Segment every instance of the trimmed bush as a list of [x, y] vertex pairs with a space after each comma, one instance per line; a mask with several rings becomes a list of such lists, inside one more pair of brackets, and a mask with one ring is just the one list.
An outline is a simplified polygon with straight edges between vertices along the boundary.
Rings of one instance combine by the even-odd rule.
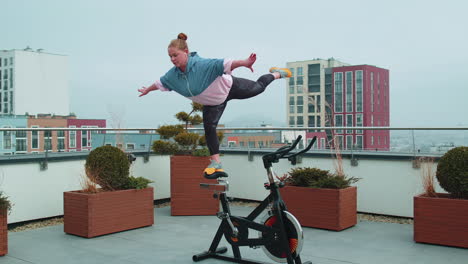
[[287, 178], [287, 182], [288, 184], [300, 187], [310, 187], [313, 183], [325, 178], [328, 177], [328, 176], [330, 172], [327, 170], [323, 170], [316, 168], [312, 168], [308, 167], [304, 168], [298, 167], [300, 168], [293, 168], [289, 173], [290, 178]]
[[209, 152], [208, 148], [204, 147], [204, 148], [194, 150], [192, 153], [193, 156], [210, 156], [210, 152]]
[[91, 151], [86, 160], [85, 168], [88, 178], [92, 181], [98, 184], [105, 190], [114, 190], [125, 189], [129, 181], [129, 171], [130, 163], [128, 157], [123, 151], [116, 147], [110, 146], [101, 146]]
[[148, 187], [148, 184], [154, 182], [150, 180], [142, 177], [136, 177], [130, 176], [127, 184], [126, 189], [143, 189]]
[[159, 127], [157, 130], [156, 130], [159, 135], [160, 133], [161, 138], [164, 139], [169, 139], [181, 133], [185, 130], [183, 125], [167, 125]]
[[153, 142], [152, 149], [155, 153], [162, 154], [167, 154], [172, 155], [178, 152], [179, 150], [179, 148], [177, 144], [172, 142], [161, 140], [157, 140]]
[[174, 139], [183, 149], [188, 150], [195, 150], [198, 145], [198, 141], [200, 137], [200, 135], [196, 133], [184, 132], [183, 132], [174, 137]]
[[0, 212], [5, 211], [8, 213], [11, 211], [12, 205], [7, 196], [1, 191], [0, 192]]
[[468, 147], [457, 147], [446, 152], [439, 161], [437, 167], [436, 176], [439, 183], [441, 187], [449, 193], [455, 198], [461, 198], [468, 199]]
[[301, 187], [320, 188], [341, 189], [349, 187], [354, 183], [358, 181], [360, 178], [350, 177], [346, 177], [331, 173], [327, 170], [323, 170], [316, 168], [305, 167], [307, 168], [294, 168], [289, 172], [289, 176], [285, 179], [285, 183], [289, 185]]

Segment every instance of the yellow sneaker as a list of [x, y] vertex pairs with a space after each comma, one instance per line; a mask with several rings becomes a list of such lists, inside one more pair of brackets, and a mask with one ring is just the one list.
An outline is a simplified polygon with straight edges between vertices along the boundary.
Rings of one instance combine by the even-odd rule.
[[224, 172], [224, 170], [222, 168], [221, 163], [219, 163], [213, 160], [211, 160], [211, 162], [208, 166], [204, 171], [205, 174], [210, 175], [216, 172]]
[[288, 78], [292, 77], [292, 72], [287, 68], [285, 68], [273, 67], [269, 69], [270, 73], [278, 72], [279, 73], [281, 78]]

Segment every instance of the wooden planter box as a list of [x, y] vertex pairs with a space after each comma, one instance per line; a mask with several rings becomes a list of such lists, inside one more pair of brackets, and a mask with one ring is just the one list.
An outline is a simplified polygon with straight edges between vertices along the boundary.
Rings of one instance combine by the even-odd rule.
[[210, 162], [209, 157], [183, 156], [172, 156], [170, 165], [171, 187], [171, 215], [215, 215], [219, 210], [219, 204], [218, 200], [213, 198], [213, 192], [205, 189], [200, 189], [200, 183], [217, 183], [217, 181], [204, 178], [203, 173], [204, 170]]
[[350, 187], [343, 189], [327, 189], [287, 186], [281, 189], [281, 194], [288, 210], [298, 219], [302, 226], [327, 229], [338, 231], [354, 226], [357, 222], [357, 187]]
[[7, 254], [8, 252], [8, 236], [7, 217], [8, 213], [7, 210], [2, 210], [4, 211], [0, 211], [0, 256], [3, 256]]
[[427, 243], [468, 248], [468, 199], [452, 199], [446, 194], [437, 193], [438, 197], [429, 197], [422, 195], [414, 196], [414, 239], [416, 242]]
[[76, 191], [64, 192], [64, 232], [70, 234], [89, 238], [146, 226], [150, 226], [154, 224], [154, 203], [153, 188], [135, 189], [104, 192], [93, 194], [89, 194]]

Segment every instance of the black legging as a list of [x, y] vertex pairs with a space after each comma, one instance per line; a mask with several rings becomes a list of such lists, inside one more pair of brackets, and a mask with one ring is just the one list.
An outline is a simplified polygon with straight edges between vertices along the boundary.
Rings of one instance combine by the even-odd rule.
[[247, 79], [239, 78], [232, 76], [233, 80], [233, 83], [227, 98], [224, 102], [219, 105], [211, 106], [204, 105], [203, 110], [203, 121], [207, 145], [211, 155], [219, 154], [219, 142], [216, 130], [219, 121], [229, 100], [236, 99], [245, 99], [253, 97], [263, 92], [270, 83], [276, 78], [271, 74], [265, 74], [259, 78], [256, 82]]

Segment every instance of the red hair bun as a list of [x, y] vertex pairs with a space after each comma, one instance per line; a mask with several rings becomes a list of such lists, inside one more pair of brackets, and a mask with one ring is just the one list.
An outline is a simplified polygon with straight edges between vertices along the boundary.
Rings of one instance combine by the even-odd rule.
[[177, 37], [177, 39], [187, 40], [187, 35], [183, 33], [179, 33]]

